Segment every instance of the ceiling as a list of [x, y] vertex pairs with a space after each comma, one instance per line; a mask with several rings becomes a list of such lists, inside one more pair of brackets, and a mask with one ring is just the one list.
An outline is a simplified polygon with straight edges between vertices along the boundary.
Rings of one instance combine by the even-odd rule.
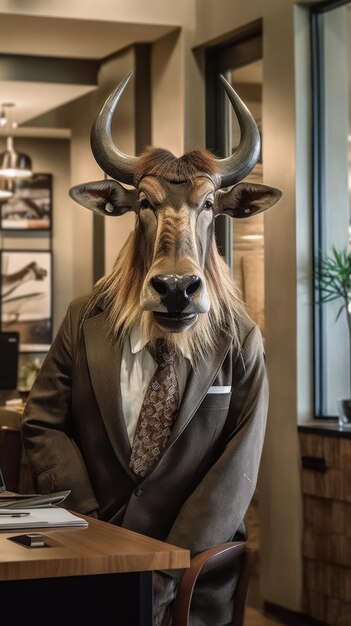
[[[170, 32], [174, 27], [163, 25], [128, 24], [116, 22], [39, 17], [4, 14], [0, 13], [1, 25], [0, 52], [0, 104], [10, 102], [16, 104], [12, 109], [12, 121], [19, 125], [17, 135], [41, 134], [40, 129], [31, 130], [29, 121], [75, 99], [96, 88], [96, 73], [98, 65], [101, 60], [134, 43], [152, 42]], [[9, 129], [0, 127], [0, 135], [6, 135]], [[21, 124], [26, 124], [26, 128], [21, 128]], [[56, 134], [53, 128], [51, 134]]]

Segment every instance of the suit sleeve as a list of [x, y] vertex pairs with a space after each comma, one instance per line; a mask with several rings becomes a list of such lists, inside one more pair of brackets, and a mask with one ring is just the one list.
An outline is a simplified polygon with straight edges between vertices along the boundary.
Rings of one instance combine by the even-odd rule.
[[71, 435], [72, 429], [72, 409], [71, 405], [72, 387], [72, 373], [74, 365], [73, 344], [76, 340], [77, 330], [72, 321], [72, 305], [68, 310], [54, 342], [49, 351], [31, 390], [24, 412], [21, 427], [22, 442], [33, 478], [34, 487], [37, 492], [44, 493], [72, 489], [72, 494], [65, 500], [65, 506], [83, 514], [90, 514], [98, 508], [82, 456]]
[[190, 549], [193, 555], [208, 548], [233, 539], [243, 520], [255, 490], [263, 445], [268, 406], [268, 386], [262, 338], [259, 330], [255, 325], [249, 333], [242, 347], [242, 355], [234, 370], [232, 396], [228, 419], [232, 424], [225, 448], [220, 456], [183, 505], [172, 527], [167, 542]]

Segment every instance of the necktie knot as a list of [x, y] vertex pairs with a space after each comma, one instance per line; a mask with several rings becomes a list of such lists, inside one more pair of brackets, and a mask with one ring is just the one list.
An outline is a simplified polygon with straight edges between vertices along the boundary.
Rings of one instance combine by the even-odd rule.
[[160, 367], [164, 367], [168, 365], [173, 365], [175, 361], [176, 355], [176, 350], [173, 344], [168, 343], [165, 339], [157, 339], [153, 344], [149, 346], [149, 351], [152, 356]]

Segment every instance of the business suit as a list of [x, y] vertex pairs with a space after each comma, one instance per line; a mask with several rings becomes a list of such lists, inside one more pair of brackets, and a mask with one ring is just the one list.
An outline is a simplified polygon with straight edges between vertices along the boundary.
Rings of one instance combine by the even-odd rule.
[[75, 511], [87, 514], [97, 511], [100, 518], [161, 540], [189, 548], [194, 553], [233, 538], [241, 525], [255, 488], [265, 430], [268, 396], [268, 389], [261, 336], [255, 324], [245, 315], [238, 322], [238, 332], [242, 350], [240, 355], [230, 339], [220, 332], [214, 353], [191, 372], [168, 447], [159, 461], [143, 479], [136, 477], [128, 466], [131, 450], [121, 409], [119, 386], [121, 348], [119, 344], [112, 345], [106, 338], [104, 326], [104, 313], [101, 309], [84, 322], [82, 340], [78, 342], [80, 312], [85, 300], [80, 298], [71, 305], [32, 389], [25, 410], [22, 425], [22, 436], [36, 489], [42, 493], [65, 489], [73, 490], [66, 504]]

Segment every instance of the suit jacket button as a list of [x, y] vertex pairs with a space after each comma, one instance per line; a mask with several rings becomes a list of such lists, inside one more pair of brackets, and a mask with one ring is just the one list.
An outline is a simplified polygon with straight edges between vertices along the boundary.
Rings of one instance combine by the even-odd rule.
[[141, 496], [143, 493], [143, 489], [139, 488], [136, 488], [134, 491], [134, 495], [137, 496]]

